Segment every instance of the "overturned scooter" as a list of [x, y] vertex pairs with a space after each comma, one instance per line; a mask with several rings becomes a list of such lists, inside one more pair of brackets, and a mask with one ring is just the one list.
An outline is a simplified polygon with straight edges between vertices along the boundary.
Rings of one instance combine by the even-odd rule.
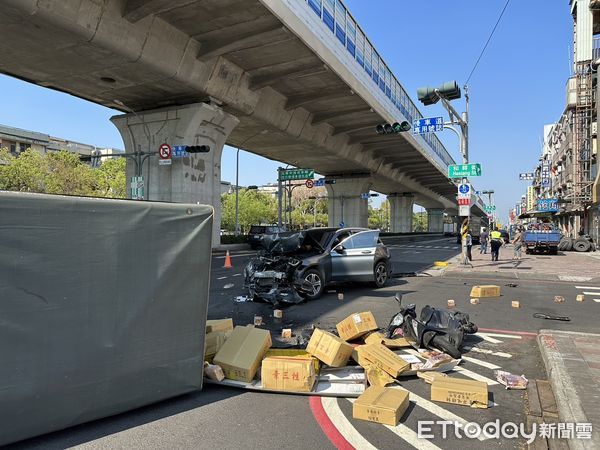
[[460, 349], [463, 343], [464, 334], [475, 334], [479, 327], [470, 321], [468, 315], [458, 311], [454, 312], [436, 309], [427, 305], [421, 309], [420, 318], [417, 320], [416, 307], [413, 303], [403, 308], [401, 304], [402, 298], [401, 294], [396, 294], [395, 298], [400, 307], [400, 312], [393, 317], [388, 327], [388, 338], [403, 336], [414, 348], [425, 348], [439, 350], [455, 358], [462, 358]]

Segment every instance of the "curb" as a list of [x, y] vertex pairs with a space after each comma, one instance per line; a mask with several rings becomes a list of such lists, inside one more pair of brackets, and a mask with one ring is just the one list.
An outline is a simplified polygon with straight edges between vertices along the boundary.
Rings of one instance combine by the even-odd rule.
[[[548, 377], [552, 387], [558, 408], [559, 417], [562, 422], [573, 423], [590, 423], [581, 405], [581, 398], [567, 365], [572, 364], [578, 360], [584, 365], [585, 361], [569, 350], [568, 346], [561, 346], [555, 337], [559, 337], [587, 336], [600, 337], [600, 335], [576, 332], [564, 332], [544, 329], [540, 330], [537, 340]], [[598, 442], [600, 433], [597, 429], [598, 425], [594, 423], [595, 427], [591, 441], [585, 441], [574, 439], [569, 439], [568, 443], [571, 450], [595, 448], [594, 442]]]

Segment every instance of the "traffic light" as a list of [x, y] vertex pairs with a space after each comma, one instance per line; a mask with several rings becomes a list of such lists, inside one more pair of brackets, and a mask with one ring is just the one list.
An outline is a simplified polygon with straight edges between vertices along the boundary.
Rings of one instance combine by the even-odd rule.
[[198, 146], [185, 146], [185, 151], [188, 153], [206, 153], [210, 152], [210, 146], [206, 145], [202, 145]]
[[[440, 96], [449, 101], [461, 98], [461, 90], [456, 81], [450, 81], [444, 83], [437, 88], [437, 90]], [[434, 104], [439, 101], [439, 97], [436, 92], [436, 88], [428, 87], [422, 87], [417, 89], [418, 100], [426, 106]]]
[[404, 121], [400, 123], [397, 122], [393, 124], [386, 123], [386, 124], [376, 126], [376, 133], [382, 135], [387, 134], [394, 134], [409, 131], [413, 128], [407, 121]]
[[324, 182], [324, 184], [336, 184], [336, 180], [334, 179], [326, 179]]

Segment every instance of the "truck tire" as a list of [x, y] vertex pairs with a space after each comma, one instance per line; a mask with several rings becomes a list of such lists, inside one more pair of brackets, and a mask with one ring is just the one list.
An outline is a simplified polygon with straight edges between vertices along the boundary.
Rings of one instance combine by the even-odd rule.
[[549, 248], [549, 254], [552, 255], [557, 255], [558, 253], [558, 247], [554, 246], [553, 246]]
[[591, 243], [586, 239], [577, 239], [573, 244], [573, 249], [578, 252], [587, 252], [589, 251], [591, 247]]
[[571, 238], [567, 237], [563, 237], [560, 242], [559, 245], [559, 250], [564, 251], [571, 251], [573, 246], [573, 242]]

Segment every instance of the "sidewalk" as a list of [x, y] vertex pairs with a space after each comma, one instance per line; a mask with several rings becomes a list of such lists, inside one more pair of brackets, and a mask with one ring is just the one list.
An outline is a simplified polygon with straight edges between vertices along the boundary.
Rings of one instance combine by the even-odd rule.
[[561, 252], [557, 255], [527, 255], [523, 253], [520, 261], [512, 261], [513, 251], [513, 246], [501, 247], [498, 263], [491, 261], [491, 254], [480, 254], [478, 247], [474, 247], [472, 253], [473, 258], [472, 267], [466, 267], [460, 266], [460, 256], [445, 270], [444, 276], [457, 277], [466, 274], [501, 277], [516, 279], [529, 279], [585, 282], [589, 282], [596, 278], [600, 277], [600, 252], [587, 253], [569, 252]]
[[592, 424], [592, 435], [590, 440], [572, 439], [568, 441], [570, 450], [579, 449], [598, 448], [600, 441], [600, 334], [595, 334], [548, 330], [541, 330], [538, 336], [538, 342], [546, 368], [547, 373], [552, 386], [558, 407], [560, 422], [580, 424]]

